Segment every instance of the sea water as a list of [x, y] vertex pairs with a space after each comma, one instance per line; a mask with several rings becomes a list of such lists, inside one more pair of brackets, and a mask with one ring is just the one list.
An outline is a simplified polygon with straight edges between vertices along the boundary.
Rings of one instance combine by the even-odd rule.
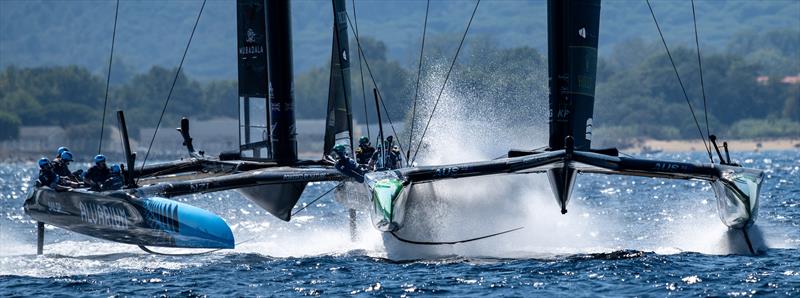
[[[230, 225], [239, 244], [234, 249], [193, 256], [163, 256], [146, 254], [134, 246], [108, 242], [50, 227], [46, 229], [45, 254], [37, 257], [35, 224], [21, 209], [35, 174], [33, 163], [0, 164], [0, 296], [41, 296], [45, 295], [102, 296], [202, 295], [293, 296], [305, 295], [420, 296], [439, 294], [450, 296], [594, 296], [610, 295], [772, 296], [800, 296], [800, 151], [793, 151], [734, 154], [745, 166], [766, 170], [766, 178], [762, 188], [759, 217], [751, 236], [760, 252], [756, 257], [748, 253], [740, 234], [729, 232], [719, 220], [710, 186], [703, 182], [597, 175], [580, 175], [567, 215], [561, 215], [542, 174], [522, 175], [497, 182], [508, 183], [512, 191], [493, 192], [467, 191], [439, 185], [443, 203], [425, 206], [433, 217], [426, 219], [436, 224], [436, 232], [406, 237], [435, 237], [417, 240], [455, 240], [523, 225], [523, 230], [475, 242], [434, 248], [402, 245], [372, 228], [367, 213], [358, 212], [358, 240], [351, 241], [347, 212], [329, 194], [286, 222], [276, 219], [234, 191], [182, 197], [177, 200], [216, 212]], [[300, 206], [335, 186], [330, 183], [312, 183], [301, 198]], [[703, 154], [657, 154], [648, 157], [702, 162]], [[187, 250], [153, 248], [160, 252], [183, 253]], [[485, 188], [476, 181], [469, 182], [475, 190]], [[404, 256], [396, 259], [398, 248]]]

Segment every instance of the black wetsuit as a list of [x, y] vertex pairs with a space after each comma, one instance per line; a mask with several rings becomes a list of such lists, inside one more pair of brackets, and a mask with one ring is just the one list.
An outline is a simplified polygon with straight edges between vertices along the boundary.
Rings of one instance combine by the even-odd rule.
[[119, 173], [112, 173], [109, 178], [105, 180], [105, 181], [102, 185], [102, 189], [105, 190], [117, 190], [122, 189], [124, 180], [121, 174]]
[[402, 165], [402, 157], [401, 153], [392, 151], [389, 151], [387, 155], [386, 166], [387, 168], [392, 169], [397, 169], [401, 167]]
[[40, 169], [38, 178], [36, 182], [37, 186], [41, 187], [42, 186], [47, 186], [54, 189], [58, 189], [59, 177], [51, 168], [49, 169]]
[[79, 180], [75, 177], [75, 176], [69, 169], [67, 164], [68, 163], [63, 160], [59, 158], [59, 159], [52, 160], [54, 161], [50, 164], [52, 164], [53, 170], [58, 176], [62, 177], [67, 178], [76, 182]]
[[102, 189], [102, 185], [105, 181], [109, 179], [111, 175], [111, 171], [107, 166], [103, 167], [97, 166], [99, 165], [94, 165], [88, 169], [84, 178], [84, 182], [90, 186], [92, 190], [98, 190]]
[[375, 153], [376, 149], [368, 144], [364, 145], [359, 145], [359, 146], [356, 150], [356, 157], [358, 164], [368, 164], [374, 153]]

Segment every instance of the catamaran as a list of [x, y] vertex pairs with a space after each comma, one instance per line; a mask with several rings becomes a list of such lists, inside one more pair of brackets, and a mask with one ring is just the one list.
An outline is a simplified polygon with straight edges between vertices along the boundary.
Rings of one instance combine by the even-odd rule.
[[[337, 200], [352, 210], [357, 208], [368, 209], [376, 228], [404, 242], [421, 245], [443, 245], [474, 241], [517, 230], [513, 229], [490, 235], [456, 241], [417, 241], [397, 236], [409, 220], [406, 216], [409, 200], [436, 200], [436, 197], [412, 198], [414, 187], [442, 180], [493, 175], [543, 173], [547, 175], [560, 212], [566, 214], [577, 174], [589, 173], [707, 181], [713, 188], [721, 221], [731, 229], [742, 231], [747, 239], [747, 230], [757, 219], [759, 189], [765, 174], [759, 170], [746, 168], [731, 162], [729, 154], [724, 159], [715, 142], [719, 162], [696, 163], [623, 157], [616, 148], [601, 149], [591, 148], [601, 0], [548, 0], [549, 141], [545, 148], [530, 150], [511, 150], [502, 158], [476, 162], [422, 166], [410, 164], [398, 169], [379, 169], [365, 174], [363, 183], [335, 169], [329, 153], [334, 146], [343, 145], [352, 153], [353, 131], [350, 92], [350, 52], [348, 42], [348, 17], [343, 0], [333, 0], [333, 39], [324, 151], [320, 160], [298, 160], [295, 126], [290, 6], [289, 0], [237, 0], [239, 99], [239, 149], [213, 157], [194, 150], [187, 119], [182, 119], [180, 131], [190, 158], [178, 161], [135, 167], [136, 154], [130, 151], [123, 112], [117, 112], [126, 155], [125, 187], [120, 190], [97, 192], [80, 189], [57, 191], [44, 187], [33, 190], [24, 205], [26, 213], [38, 222], [38, 253], [43, 251], [44, 223], [103, 239], [137, 245], [149, 252], [148, 246], [222, 249], [235, 247], [234, 235], [223, 219], [208, 211], [169, 199], [178, 196], [227, 190], [236, 190], [271, 214], [285, 221], [290, 221], [293, 209], [309, 182], [334, 181]], [[375, 89], [376, 107], [381, 99]], [[359, 58], [364, 57], [359, 41]]]

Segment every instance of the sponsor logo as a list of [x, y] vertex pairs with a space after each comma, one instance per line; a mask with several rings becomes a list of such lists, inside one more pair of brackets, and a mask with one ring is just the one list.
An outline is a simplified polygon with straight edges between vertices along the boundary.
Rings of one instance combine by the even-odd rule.
[[587, 28], [583, 27], [578, 30], [578, 35], [585, 39], [586, 37], [586, 29]]
[[287, 174], [283, 175], [283, 180], [310, 180], [321, 179], [326, 177], [329, 175], [326, 173], [303, 173], [301, 174]]
[[238, 49], [240, 55], [263, 54], [264, 52], [264, 47], [262, 46], [243, 46]]
[[256, 35], [255, 31], [252, 28], [248, 28], [247, 32], [246, 33], [246, 42], [249, 43], [255, 43], [255, 39]]
[[79, 205], [81, 220], [86, 223], [96, 225], [102, 225], [110, 227], [117, 230], [123, 230], [128, 228], [127, 214], [124, 208], [107, 206], [91, 203], [87, 203], [81, 202]]

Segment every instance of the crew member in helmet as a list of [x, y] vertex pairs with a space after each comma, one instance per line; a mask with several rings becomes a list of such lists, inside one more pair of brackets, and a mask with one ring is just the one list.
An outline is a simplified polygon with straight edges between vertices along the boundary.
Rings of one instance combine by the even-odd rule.
[[402, 167], [403, 161], [403, 157], [401, 152], [398, 146], [393, 146], [387, 155], [386, 164], [387, 168], [392, 169], [397, 169], [401, 167]]
[[345, 145], [340, 144], [333, 147], [333, 152], [337, 160], [334, 166], [338, 170], [344, 174], [355, 179], [357, 181], [363, 183], [364, 181], [364, 175], [366, 171], [360, 166], [351, 158], [347, 154]]
[[367, 168], [374, 170], [385, 170], [386, 151], [384, 149], [386, 145], [378, 141], [377, 147], [375, 151], [371, 157]]
[[110, 167], [110, 176], [102, 185], [102, 190], [117, 190], [122, 189], [124, 181], [122, 174], [120, 165], [115, 164]]
[[39, 171], [38, 178], [36, 182], [36, 186], [39, 187], [46, 186], [54, 189], [58, 189], [58, 183], [60, 179], [58, 175], [54, 171], [51, 163], [49, 159], [43, 157], [38, 161]]
[[106, 158], [103, 154], [99, 154], [94, 157], [94, 165], [88, 169], [84, 178], [84, 181], [90, 188], [92, 190], [98, 191], [103, 189], [103, 184], [111, 175], [111, 171], [106, 163]]
[[79, 178], [73, 173], [69, 169], [69, 163], [73, 161], [73, 156], [71, 152], [67, 151], [63, 151], [60, 155], [60, 157], [55, 159], [51, 162], [54, 172], [62, 178], [62, 179], [66, 179], [76, 183], [79, 182]]
[[64, 152], [68, 152], [70, 151], [69, 148], [62, 146], [57, 149], [57, 154], [54, 159], [56, 159], [60, 158], [61, 154]]
[[361, 136], [359, 140], [359, 145], [355, 152], [357, 163], [361, 165], [365, 165], [368, 164], [374, 153], [376, 149], [371, 145], [367, 136]]

